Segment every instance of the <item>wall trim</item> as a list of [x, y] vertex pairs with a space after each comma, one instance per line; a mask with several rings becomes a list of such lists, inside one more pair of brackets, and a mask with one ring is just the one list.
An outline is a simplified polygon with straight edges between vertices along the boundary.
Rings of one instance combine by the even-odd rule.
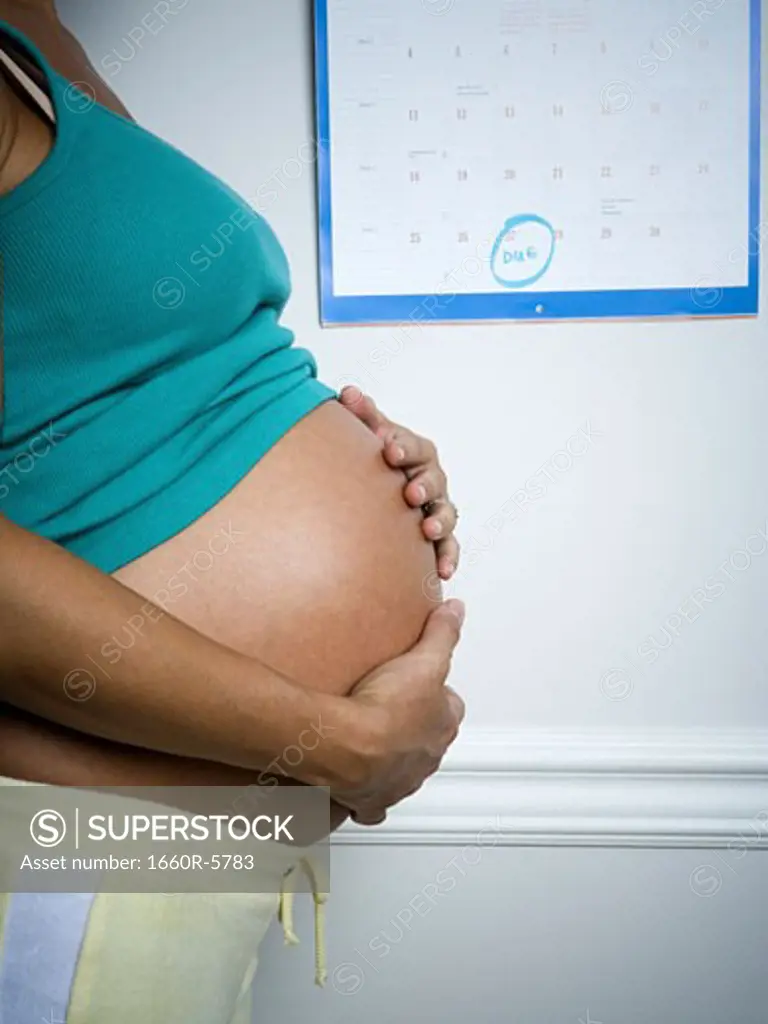
[[372, 830], [349, 824], [334, 837], [333, 844], [400, 845], [575, 846], [664, 848], [675, 847], [712, 848], [733, 846], [768, 849], [768, 730], [729, 731], [694, 729], [678, 731], [574, 732], [466, 729], [439, 773], [414, 797], [391, 812], [386, 823]]

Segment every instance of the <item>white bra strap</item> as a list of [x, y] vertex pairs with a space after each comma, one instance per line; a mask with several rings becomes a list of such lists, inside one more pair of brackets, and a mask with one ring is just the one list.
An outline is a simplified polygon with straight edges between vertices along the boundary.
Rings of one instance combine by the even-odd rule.
[[12, 58], [0, 48], [0, 61], [14, 77], [20, 85], [38, 106], [51, 123], [55, 123], [55, 112], [50, 99], [32, 80]]

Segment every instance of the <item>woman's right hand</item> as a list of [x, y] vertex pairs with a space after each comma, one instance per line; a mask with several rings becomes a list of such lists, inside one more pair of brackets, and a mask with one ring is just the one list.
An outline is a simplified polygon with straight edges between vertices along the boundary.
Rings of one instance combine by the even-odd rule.
[[273, 771], [283, 752], [320, 723], [330, 742], [314, 744], [292, 774], [304, 783], [330, 787], [332, 797], [364, 825], [382, 822], [388, 808], [415, 792], [436, 769], [456, 736], [464, 713], [463, 702], [445, 684], [463, 621], [463, 604], [451, 600], [434, 609], [417, 644], [405, 654], [369, 673], [347, 697], [336, 697], [295, 684], [267, 666], [216, 643], [155, 607], [151, 642], [127, 649], [105, 681], [80, 666], [139, 612], [144, 616], [154, 609], [137, 594], [56, 545], [15, 525], [0, 514], [0, 716], [3, 702], [36, 717], [99, 739], [206, 763], [212, 762], [265, 775]]
[[385, 818], [387, 809], [416, 792], [438, 768], [448, 748], [456, 738], [464, 713], [464, 702], [445, 682], [450, 670], [452, 655], [459, 640], [464, 618], [464, 605], [451, 599], [433, 611], [417, 644], [405, 654], [373, 671], [358, 684], [346, 700], [353, 702], [355, 718], [351, 734], [358, 736], [364, 769], [359, 783], [352, 787], [332, 788], [332, 796], [339, 803], [349, 808], [355, 821], [364, 825], [380, 824]]

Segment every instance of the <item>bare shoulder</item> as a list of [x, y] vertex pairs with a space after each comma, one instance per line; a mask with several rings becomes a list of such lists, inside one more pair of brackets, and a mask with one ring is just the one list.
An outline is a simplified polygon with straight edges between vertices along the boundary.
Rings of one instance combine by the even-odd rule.
[[57, 72], [70, 81], [86, 86], [98, 102], [125, 117], [131, 116], [119, 99], [106, 84], [93, 67], [83, 47], [61, 20], [56, 9], [55, 0], [0, 0], [0, 18], [21, 32], [36, 45]]

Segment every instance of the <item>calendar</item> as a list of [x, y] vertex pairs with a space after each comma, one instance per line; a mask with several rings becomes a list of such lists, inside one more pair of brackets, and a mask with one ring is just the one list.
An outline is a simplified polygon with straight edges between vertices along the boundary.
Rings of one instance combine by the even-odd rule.
[[685, 9], [679, 0], [315, 0], [321, 310], [323, 324], [380, 323], [412, 319], [450, 321], [754, 315], [758, 312], [759, 253], [768, 229], [760, 220], [760, 0], [698, 0]]

